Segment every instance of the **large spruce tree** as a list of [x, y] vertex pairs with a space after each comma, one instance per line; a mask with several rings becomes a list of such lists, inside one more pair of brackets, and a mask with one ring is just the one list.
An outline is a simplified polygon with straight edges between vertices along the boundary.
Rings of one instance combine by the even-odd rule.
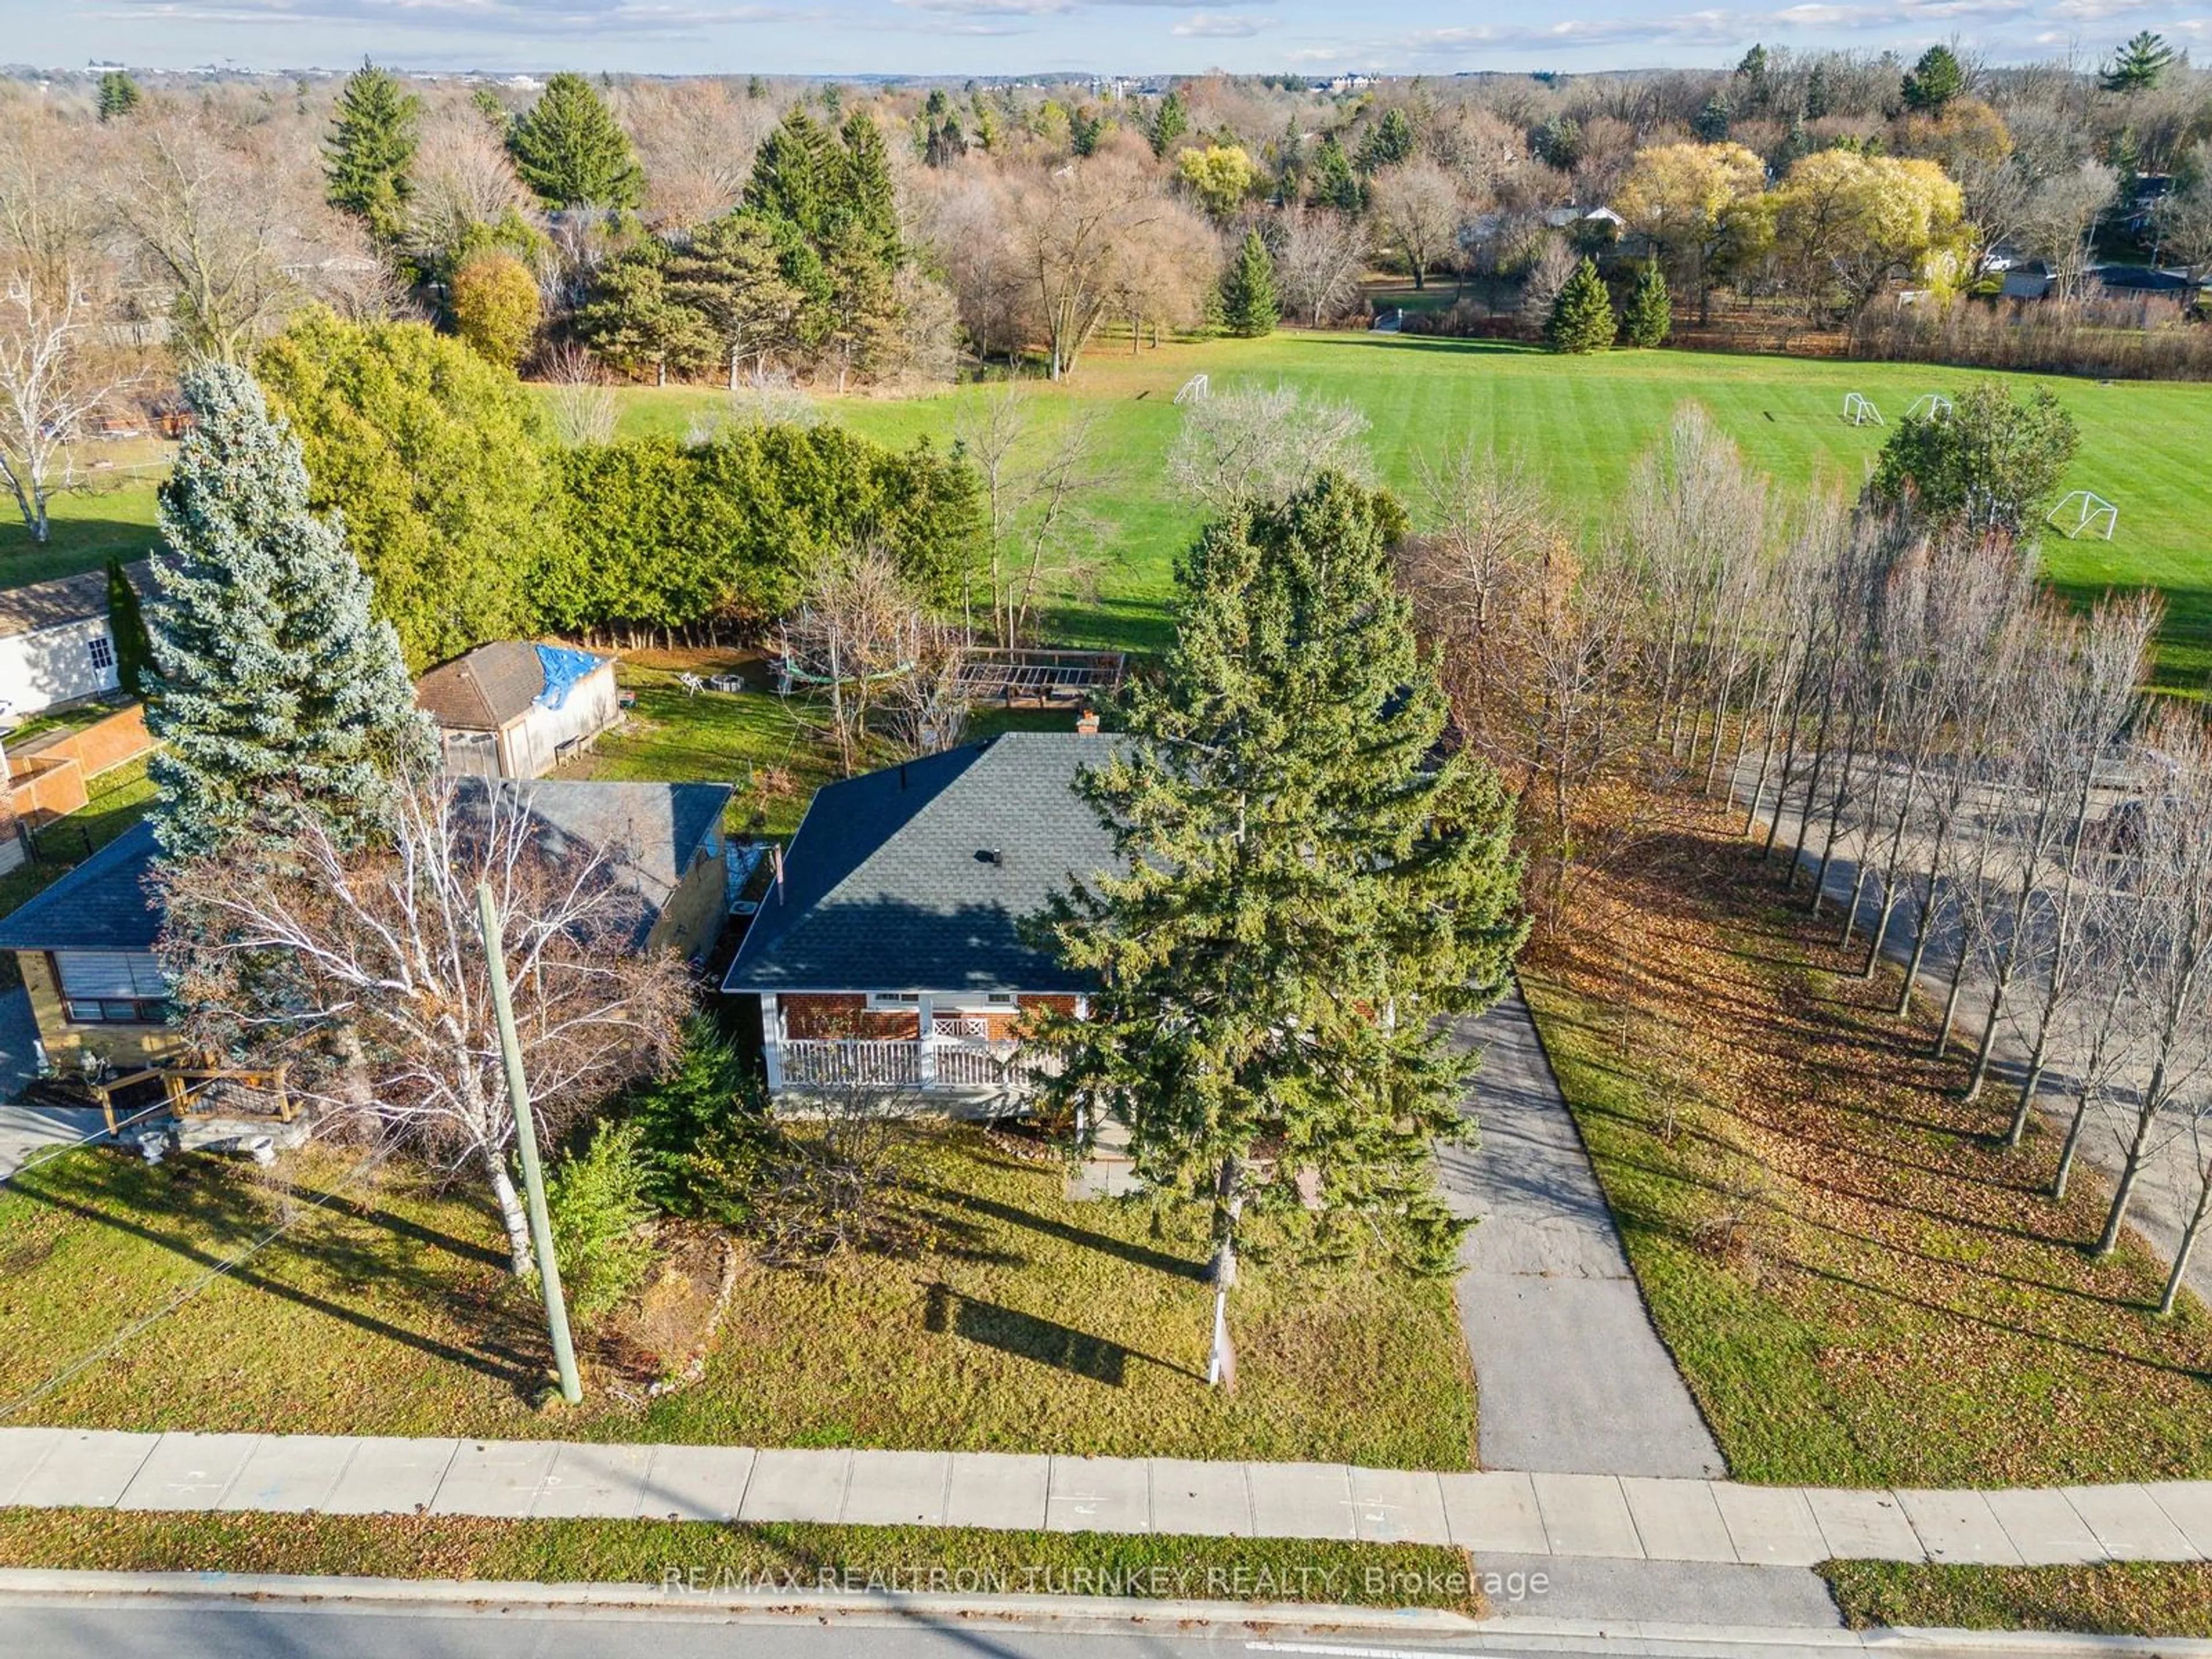
[[1237, 257], [1222, 279], [1221, 297], [1223, 319], [1229, 333], [1243, 337], [1260, 337], [1273, 332], [1279, 323], [1281, 308], [1273, 260], [1256, 231], [1247, 233]]
[[161, 744], [151, 764], [158, 793], [153, 820], [164, 852], [175, 858], [206, 854], [242, 842], [281, 840], [291, 830], [273, 803], [295, 798], [346, 834], [374, 834], [395, 767], [428, 762], [428, 741], [392, 627], [371, 619], [369, 580], [348, 550], [341, 520], [313, 513], [300, 445], [243, 368], [210, 362], [186, 373], [183, 392], [197, 421], [160, 495], [158, 522], [164, 543], [148, 619], [156, 670], [149, 683], [149, 728]]
[[519, 174], [543, 202], [553, 208], [635, 209], [643, 202], [643, 177], [629, 139], [588, 81], [580, 74], [563, 72], [552, 75], [535, 105], [510, 131], [507, 142]]
[[1545, 341], [1555, 350], [1572, 354], [1583, 354], [1608, 349], [1620, 326], [1606, 286], [1593, 261], [1585, 257], [1558, 295], [1545, 328]]
[[[1030, 925], [1036, 939], [1097, 981], [1086, 1018], [1048, 1018], [1039, 1040], [1064, 1063], [1046, 1093], [1061, 1109], [1126, 1124], [1136, 1173], [1153, 1188], [1192, 1199], [1210, 1209], [1218, 1334], [1224, 1336], [1243, 1226], [1258, 1212], [1322, 1248], [1379, 1236], [1422, 1268], [1448, 1270], [1460, 1232], [1431, 1183], [1431, 1143], [1462, 1131], [1460, 1097], [1469, 1065], [1438, 1028], [1437, 1016], [1478, 1012], [1498, 996], [1522, 935], [1510, 805], [1494, 774], [1464, 753], [1440, 754], [1449, 707], [1392, 579], [1389, 543], [1404, 521], [1395, 502], [1327, 474], [1287, 504], [1234, 514], [1208, 530], [1181, 564], [1176, 641], [1157, 685], [1140, 682], [1124, 710], [1131, 741], [1080, 786], [1113, 836], [1127, 872], [1079, 879]], [[1225, 1340], [1216, 1345], [1216, 1376], [1230, 1373]]]
[[408, 170], [416, 147], [420, 100], [404, 92], [397, 79], [386, 70], [367, 62], [347, 80], [338, 99], [333, 125], [326, 143], [326, 195], [331, 205], [362, 220], [374, 240], [388, 246], [397, 243], [404, 233], [407, 202], [411, 188]]

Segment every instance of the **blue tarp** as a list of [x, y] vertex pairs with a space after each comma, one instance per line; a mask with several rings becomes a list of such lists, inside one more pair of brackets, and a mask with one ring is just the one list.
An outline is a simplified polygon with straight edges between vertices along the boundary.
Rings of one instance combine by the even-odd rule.
[[554, 710], [562, 708], [571, 688], [601, 665], [603, 659], [589, 653], [539, 644], [536, 646], [544, 680], [544, 688], [534, 701], [540, 706]]

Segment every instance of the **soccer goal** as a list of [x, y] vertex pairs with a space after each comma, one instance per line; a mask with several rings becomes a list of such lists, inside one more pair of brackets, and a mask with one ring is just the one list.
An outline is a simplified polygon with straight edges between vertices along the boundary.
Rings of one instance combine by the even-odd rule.
[[2117, 506], [2087, 489], [2077, 489], [2065, 495], [2046, 516], [2046, 523], [2071, 540], [2085, 533], [2099, 533], [2101, 538], [2110, 542], [2117, 526]]
[[1906, 412], [1907, 418], [1923, 417], [1931, 420], [1954, 413], [1953, 401], [1948, 396], [1937, 392], [1928, 392], [1916, 398]]
[[1177, 405], [1206, 401], [1210, 397], [1210, 382], [1206, 374], [1201, 373], [1190, 377], [1176, 393], [1173, 401]]
[[1844, 401], [1843, 414], [1846, 422], [1855, 426], [1874, 425], [1881, 426], [1886, 424], [1879, 410], [1871, 400], [1856, 391], [1847, 394]]

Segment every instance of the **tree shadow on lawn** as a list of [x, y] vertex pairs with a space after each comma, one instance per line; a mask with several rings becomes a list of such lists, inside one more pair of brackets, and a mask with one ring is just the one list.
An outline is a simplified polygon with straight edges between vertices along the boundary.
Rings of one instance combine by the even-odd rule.
[[[542, 1380], [543, 1365], [521, 1340], [530, 1327], [504, 1314], [487, 1297], [470, 1294], [438, 1273], [418, 1253], [328, 1236], [283, 1235], [283, 1249], [348, 1282], [398, 1287], [434, 1305], [443, 1304], [465, 1328], [487, 1331], [484, 1339], [470, 1349], [394, 1323], [366, 1310], [328, 1298], [248, 1267], [227, 1265], [268, 1231], [268, 1224], [247, 1214], [240, 1193], [203, 1180], [199, 1170], [166, 1182], [162, 1194], [150, 1193], [143, 1166], [123, 1165], [120, 1158], [101, 1158], [96, 1166], [121, 1165], [92, 1177], [100, 1196], [116, 1207], [110, 1209], [35, 1182], [17, 1180], [11, 1188], [32, 1201], [143, 1241], [246, 1286], [514, 1388], [518, 1397], [529, 1397]], [[210, 1246], [134, 1218], [129, 1212], [162, 1204], [181, 1224], [195, 1224], [213, 1237]], [[482, 1260], [483, 1253], [403, 1221], [391, 1233], [437, 1243], [468, 1258]], [[343, 1212], [380, 1226], [398, 1219], [380, 1210]], [[495, 1334], [487, 1322], [508, 1328]]]
[[952, 1335], [1115, 1388], [1126, 1387], [1127, 1362], [1133, 1358], [1201, 1382], [1203, 1378], [1187, 1368], [1056, 1322], [965, 1294], [939, 1280], [927, 1285], [923, 1325], [931, 1333]]
[[1529, 342], [1500, 339], [1483, 339], [1372, 331], [1358, 335], [1330, 334], [1299, 337], [1299, 344], [1344, 348], [1363, 348], [1468, 356], [1529, 357], [1553, 356], [1544, 346]]
[[957, 1211], [966, 1209], [1068, 1243], [1109, 1255], [1131, 1264], [1198, 1283], [1206, 1282], [1206, 1265], [1109, 1235], [1083, 1229], [971, 1193], [957, 1191], [917, 1181], [913, 1189]]

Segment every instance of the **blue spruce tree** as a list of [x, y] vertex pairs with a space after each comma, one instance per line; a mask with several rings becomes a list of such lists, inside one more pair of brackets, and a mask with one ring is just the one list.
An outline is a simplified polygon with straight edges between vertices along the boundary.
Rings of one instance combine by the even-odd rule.
[[182, 389], [197, 421], [160, 495], [158, 522], [165, 546], [155, 562], [156, 595], [146, 615], [156, 671], [149, 682], [149, 728], [161, 746], [151, 765], [159, 795], [153, 818], [164, 852], [179, 858], [208, 854], [246, 838], [265, 846], [281, 842], [295, 826], [283, 803], [297, 802], [354, 840], [374, 836], [399, 767], [427, 768], [433, 752], [393, 629], [371, 617], [371, 582], [348, 550], [341, 520], [312, 513], [301, 446], [243, 368], [210, 362], [186, 373]]

